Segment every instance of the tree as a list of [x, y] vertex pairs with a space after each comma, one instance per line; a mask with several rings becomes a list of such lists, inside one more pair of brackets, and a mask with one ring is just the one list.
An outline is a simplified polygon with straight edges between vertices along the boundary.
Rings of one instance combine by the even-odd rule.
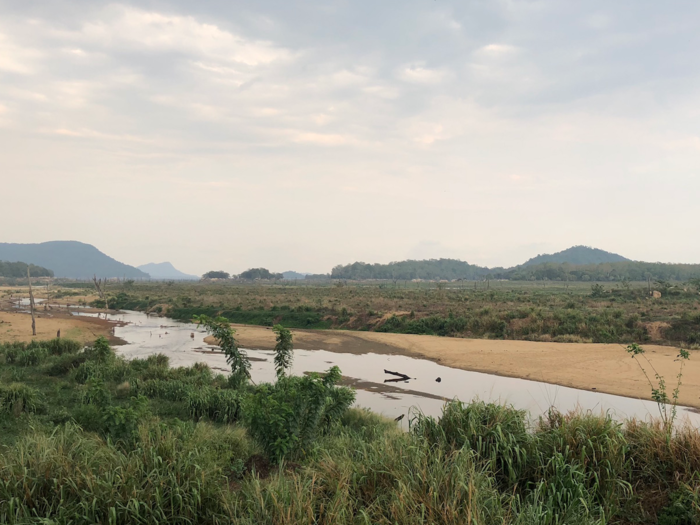
[[230, 278], [230, 274], [226, 272], [222, 271], [209, 271], [202, 276], [203, 279], [228, 279]]
[[231, 367], [232, 373], [229, 379], [229, 383], [235, 388], [239, 388], [245, 385], [251, 378], [250, 371], [251, 365], [245, 352], [239, 348], [238, 344], [234, 336], [235, 330], [231, 328], [229, 321], [223, 317], [212, 318], [205, 315], [193, 316], [193, 319], [198, 325], [202, 325], [216, 338], [226, 357], [227, 362]]
[[293, 358], [293, 337], [291, 331], [279, 324], [273, 327], [273, 331], [275, 332], [277, 343], [274, 349], [276, 353], [274, 359], [275, 367], [278, 379], [284, 377], [286, 372], [291, 366]]
[[279, 279], [283, 279], [283, 275], [278, 273], [271, 273], [268, 269], [264, 268], [252, 268], [243, 272], [238, 276], [240, 279], [253, 280], [260, 279], [264, 280]]

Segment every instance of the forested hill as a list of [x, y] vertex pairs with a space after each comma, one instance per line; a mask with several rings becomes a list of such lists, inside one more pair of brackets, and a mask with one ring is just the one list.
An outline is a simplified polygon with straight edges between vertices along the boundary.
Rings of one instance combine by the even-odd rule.
[[53, 271], [56, 277], [62, 277], [80, 279], [90, 278], [94, 275], [107, 278], [118, 277], [123, 277], [135, 279], [148, 279], [149, 275], [132, 266], [121, 263], [103, 253], [93, 246], [75, 241], [53, 241], [37, 244], [22, 244], [0, 243], [0, 260], [17, 261], [22, 261], [47, 268]]
[[687, 281], [693, 279], [700, 279], [700, 264], [687, 264], [653, 263], [634, 261], [581, 265], [545, 263], [532, 266], [523, 266], [500, 272], [493, 272], [492, 277], [497, 279], [518, 280], [582, 281], [643, 281], [650, 279], [657, 281]]
[[561, 264], [566, 263], [576, 265], [592, 265], [606, 263], [626, 262], [628, 259], [620, 255], [595, 248], [578, 245], [553, 254], [542, 254], [530, 259], [520, 266], [531, 266], [549, 263]]
[[0, 277], [7, 278], [27, 278], [27, 267], [29, 266], [30, 276], [33, 277], [53, 277], [54, 273], [50, 270], [42, 267], [33, 265], [28, 265], [23, 262], [6, 262], [0, 260]]
[[463, 261], [451, 259], [432, 259], [423, 261], [410, 260], [385, 264], [371, 264], [358, 262], [344, 266], [340, 265], [333, 268], [330, 278], [337, 279], [391, 279], [406, 280], [419, 279], [428, 280], [479, 279], [488, 275], [493, 272], [487, 268], [476, 266]]

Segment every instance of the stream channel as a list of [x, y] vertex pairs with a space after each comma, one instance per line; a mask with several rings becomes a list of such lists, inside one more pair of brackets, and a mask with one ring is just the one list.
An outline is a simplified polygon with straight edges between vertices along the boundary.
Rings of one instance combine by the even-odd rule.
[[[599, 413], [608, 412], [617, 419], [632, 418], [646, 419], [659, 414], [656, 402], [566, 387], [536, 381], [506, 377], [445, 367], [431, 361], [404, 356], [368, 353], [359, 355], [326, 351], [322, 349], [295, 349], [292, 374], [302, 374], [306, 372], [322, 372], [335, 365], [339, 366], [347, 383], [356, 389], [356, 406], [364, 407], [393, 418], [406, 414], [401, 424], [406, 429], [411, 415], [418, 410], [428, 415], [439, 416], [445, 401], [456, 398], [462, 401], [481, 400], [509, 404], [516, 408], [526, 410], [534, 417], [541, 415], [553, 406], [562, 412], [578, 409]], [[75, 312], [75, 315], [99, 316], [120, 323], [114, 327], [114, 335], [127, 342], [114, 349], [127, 359], [140, 358], [159, 353], [168, 356], [172, 367], [189, 366], [198, 362], [207, 363], [215, 373], [227, 373], [229, 368], [221, 350], [204, 342], [207, 332], [193, 324], [180, 322], [139, 312], [125, 311], [112, 314]], [[254, 382], [273, 382], [275, 377], [272, 351], [245, 349], [251, 361], [251, 374]], [[700, 414], [695, 408], [678, 407], [679, 421], [687, 420], [695, 427], [700, 427]], [[385, 373], [384, 369], [404, 373], [412, 378], [408, 381], [396, 381], [396, 377]]]

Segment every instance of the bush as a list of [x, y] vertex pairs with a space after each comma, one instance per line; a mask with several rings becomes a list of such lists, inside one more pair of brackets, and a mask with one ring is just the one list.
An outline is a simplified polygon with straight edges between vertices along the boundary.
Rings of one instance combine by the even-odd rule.
[[244, 415], [247, 427], [251, 435], [262, 447], [270, 459], [277, 462], [286, 457], [296, 457], [303, 453], [314, 440], [330, 428], [332, 424], [340, 420], [354, 400], [355, 392], [347, 388], [336, 386], [341, 377], [338, 367], [334, 367], [323, 376], [315, 373], [300, 377], [282, 377], [274, 385], [268, 384], [260, 385], [246, 400]]
[[61, 376], [65, 375], [82, 364], [87, 361], [87, 355], [83, 353], [75, 355], [68, 354], [60, 356], [49, 369], [47, 373], [52, 376]]
[[45, 342], [45, 344], [49, 354], [60, 356], [66, 354], [74, 354], [80, 351], [84, 347], [80, 342], [69, 339], [61, 338], [55, 338]]
[[632, 490], [624, 480], [627, 470], [627, 453], [628, 445], [620, 424], [613, 420], [609, 415], [599, 416], [577, 413], [563, 415], [551, 409], [547, 419], [541, 419], [535, 435], [539, 465], [547, 465], [544, 472], [537, 476], [546, 478], [550, 476], [548, 460], [558, 455], [568, 464], [578, 468], [577, 478], [600, 505], [614, 506]]
[[532, 443], [532, 438], [525, 423], [526, 412], [509, 407], [478, 401], [467, 404], [457, 401], [453, 401], [445, 405], [442, 416], [437, 421], [433, 418], [419, 415], [411, 423], [413, 433], [426, 439], [431, 445], [451, 449], [469, 448], [475, 452], [480, 458], [488, 463], [498, 479], [509, 484], [514, 484], [524, 476]]
[[186, 396], [187, 409], [191, 417], [195, 420], [199, 420], [202, 418], [207, 418], [212, 421], [223, 423], [231, 423], [238, 420], [240, 413], [241, 399], [238, 392], [230, 390], [218, 390], [211, 388], [205, 388], [203, 389], [189, 389]]
[[26, 385], [17, 383], [6, 385], [0, 385], [0, 412], [17, 416], [23, 413], [33, 413], [38, 411], [42, 406], [42, 399], [39, 391]]

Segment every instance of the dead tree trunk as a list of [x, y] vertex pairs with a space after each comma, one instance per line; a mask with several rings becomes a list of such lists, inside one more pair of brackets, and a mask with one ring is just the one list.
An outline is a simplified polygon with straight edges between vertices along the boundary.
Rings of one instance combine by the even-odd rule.
[[98, 295], [103, 302], [104, 300], [105, 308], [109, 308], [108, 307], [107, 301], [105, 293], [106, 283], [106, 278], [102, 279], [97, 279], [95, 274], [93, 277], [93, 281], [95, 285]]
[[29, 266], [27, 266], [27, 272], [29, 288], [30, 302], [30, 309], [32, 321], [32, 330], [33, 336], [36, 336], [36, 328], [34, 312], [34, 300], [32, 288], [31, 284], [30, 271]]

